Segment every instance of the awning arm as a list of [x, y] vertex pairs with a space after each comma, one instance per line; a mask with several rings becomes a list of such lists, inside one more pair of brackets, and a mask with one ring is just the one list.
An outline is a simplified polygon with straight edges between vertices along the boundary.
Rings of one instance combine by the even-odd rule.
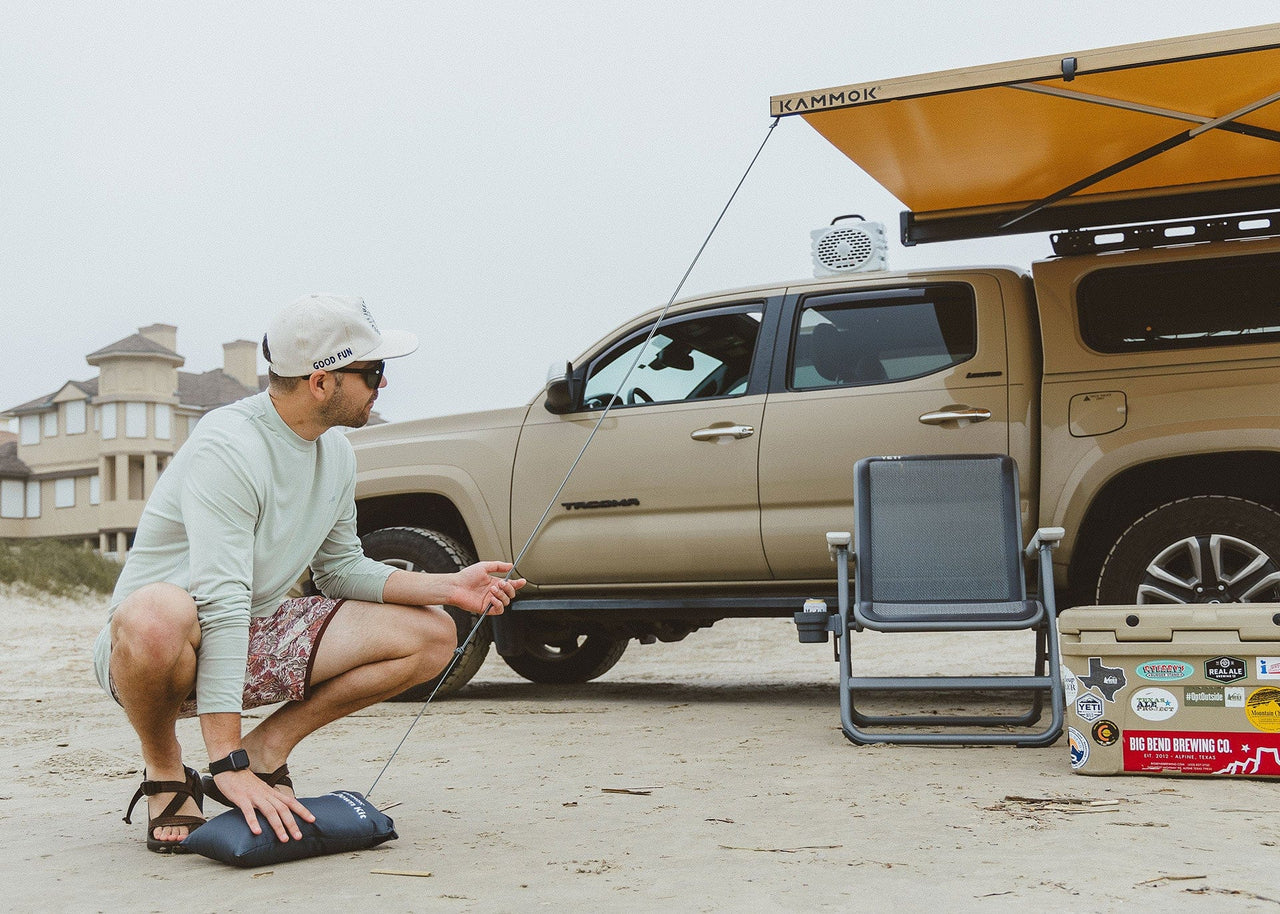
[[1203, 122], [1197, 126], [1153, 145], [1043, 198], [999, 225], [1000, 230], [1006, 230], [1047, 207], [1111, 176], [1187, 142], [1203, 133], [1230, 123], [1247, 114], [1280, 100], [1280, 91], [1220, 117]]
[[[1011, 88], [1114, 108], [1206, 125], [1212, 119], [1206, 116], [1090, 94], [1055, 86], [1023, 83], [1010, 86]], [[1268, 140], [1280, 142], [1280, 131], [1232, 121], [1217, 125], [1217, 129]]]

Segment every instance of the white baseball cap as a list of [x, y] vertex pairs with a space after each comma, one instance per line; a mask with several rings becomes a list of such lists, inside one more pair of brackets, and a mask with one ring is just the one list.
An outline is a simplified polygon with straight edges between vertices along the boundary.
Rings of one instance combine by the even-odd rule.
[[272, 321], [263, 341], [264, 354], [273, 371], [281, 377], [308, 377], [314, 370], [339, 368], [357, 361], [376, 361], [409, 355], [419, 347], [417, 336], [409, 331], [380, 331], [361, 297], [310, 293], [284, 307]]

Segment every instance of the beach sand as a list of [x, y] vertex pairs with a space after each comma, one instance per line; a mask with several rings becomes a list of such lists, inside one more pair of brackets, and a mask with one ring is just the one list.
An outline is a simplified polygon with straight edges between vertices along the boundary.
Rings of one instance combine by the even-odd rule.
[[[1070, 768], [1064, 739], [1050, 749], [855, 747], [841, 735], [831, 646], [799, 644], [789, 619], [727, 620], [675, 644], [632, 645], [617, 667], [596, 682], [566, 688], [532, 685], [509, 671], [494, 652], [464, 692], [429, 706], [370, 797], [394, 818], [399, 838], [374, 849], [254, 869], [238, 870], [195, 856], [160, 856], [145, 851], [143, 824], [120, 821], [141, 774], [136, 740], [122, 713], [99, 689], [90, 673], [89, 648], [104, 618], [103, 601], [51, 597], [0, 587], [3, 779], [0, 783], [0, 911], [213, 912], [296, 910], [393, 912], [656, 911], [1116, 910], [1261, 911], [1279, 908], [1277, 785], [1266, 781], [1078, 776]], [[301, 796], [342, 788], [366, 793], [421, 706], [387, 702], [332, 725], [303, 742], [289, 762]], [[906, 636], [914, 657], [938, 656], [958, 670], [1004, 669], [990, 657], [1008, 645], [1004, 635], [961, 657], [952, 636]], [[891, 666], [900, 662], [901, 638], [868, 638], [868, 652]], [[179, 731], [191, 765], [207, 762], [195, 720]]]

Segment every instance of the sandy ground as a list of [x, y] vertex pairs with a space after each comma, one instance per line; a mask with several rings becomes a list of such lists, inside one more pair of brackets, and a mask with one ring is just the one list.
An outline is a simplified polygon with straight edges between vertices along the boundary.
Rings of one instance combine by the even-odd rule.
[[[103, 618], [100, 604], [0, 589], [0, 700], [2, 704], [0, 807], [0, 909], [16, 911], [168, 911], [365, 910], [381, 912], [971, 910], [1110, 911], [1131, 908], [1212, 912], [1280, 909], [1276, 784], [1264, 781], [1077, 776], [1070, 770], [1064, 741], [1048, 749], [855, 747], [841, 736], [830, 647], [798, 644], [789, 620], [727, 620], [678, 644], [634, 645], [615, 669], [598, 682], [563, 689], [532, 685], [511, 674], [494, 653], [463, 694], [431, 705], [370, 797], [395, 818], [399, 839], [369, 850], [248, 871], [193, 856], [163, 857], [145, 851], [142, 825], [120, 822], [140, 775], [136, 743], [122, 713], [98, 690], [89, 670], [89, 646]], [[333, 725], [301, 745], [290, 762], [301, 796], [341, 788], [366, 792], [419, 709], [417, 705], [385, 704]], [[197, 724], [184, 721], [182, 737], [194, 764], [205, 762]], [[982, 666], [926, 641], [916, 654], [950, 654], [957, 668]], [[903, 643], [873, 642], [872, 653], [892, 659]], [[1109, 806], [1082, 806], [1082, 800], [1114, 800]], [[979, 652], [988, 655], [1006, 644], [988, 642]]]

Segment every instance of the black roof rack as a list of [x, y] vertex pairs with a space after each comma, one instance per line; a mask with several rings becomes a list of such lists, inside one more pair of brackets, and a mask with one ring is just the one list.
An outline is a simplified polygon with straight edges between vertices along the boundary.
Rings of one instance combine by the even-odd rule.
[[1054, 233], [1050, 236], [1054, 253], [1061, 255], [1070, 255], [1125, 250], [1146, 249], [1171, 245], [1272, 236], [1280, 235], [1280, 209], [1247, 214], [1083, 229]]
[[1271, 183], [1254, 186], [1175, 191], [1120, 200], [1112, 199], [1066, 198], [1011, 221], [1018, 214], [1013, 208], [998, 208], [982, 211], [902, 212], [901, 217], [901, 241], [905, 245], [1039, 232], [1064, 232], [1090, 229], [1096, 226], [1139, 224], [1172, 219], [1189, 219], [1280, 210], [1280, 179]]

